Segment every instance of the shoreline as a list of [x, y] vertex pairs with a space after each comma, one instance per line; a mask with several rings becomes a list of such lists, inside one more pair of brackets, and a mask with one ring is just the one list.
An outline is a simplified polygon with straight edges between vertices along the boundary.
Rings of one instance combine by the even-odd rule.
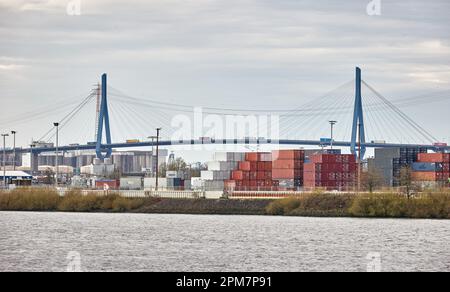
[[117, 194], [104, 196], [90, 195], [83, 195], [80, 191], [74, 190], [62, 197], [54, 190], [29, 189], [22, 189], [7, 193], [0, 193], [0, 211], [51, 211], [93, 213], [177, 214], [206, 215], [244, 215], [263, 216], [270, 215], [277, 216], [331, 218], [381, 218], [438, 219], [450, 219], [450, 193], [444, 192], [424, 194], [416, 197], [411, 197], [395, 194], [374, 194], [358, 195], [349, 193], [336, 195], [321, 193], [315, 193], [281, 199], [204, 199], [158, 198], [154, 197], [140, 198], [126, 198]]

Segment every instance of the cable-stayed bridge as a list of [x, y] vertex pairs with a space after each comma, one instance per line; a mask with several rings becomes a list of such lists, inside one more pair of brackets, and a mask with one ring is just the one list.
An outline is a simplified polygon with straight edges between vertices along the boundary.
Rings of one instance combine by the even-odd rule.
[[[417, 104], [423, 101], [423, 96], [398, 100], [394, 104], [362, 79], [361, 69], [357, 68], [355, 78], [321, 97], [292, 109], [272, 109], [209, 107], [201, 107], [202, 115], [225, 118], [232, 116], [244, 117], [239, 121], [249, 122], [245, 117], [277, 116], [277, 135], [260, 135], [261, 132], [268, 133], [272, 130], [269, 124], [255, 126], [245, 124], [240, 126], [246, 128], [245, 136], [231, 135], [232, 139], [225, 134], [205, 135], [201, 132], [196, 136], [194, 131], [190, 137], [180, 137], [176, 134], [179, 130], [174, 123], [174, 116], [180, 116], [195, 124], [196, 109], [192, 105], [172, 103], [158, 99], [139, 98], [128, 95], [108, 85], [106, 74], [102, 75], [102, 82], [84, 98], [56, 104], [51, 107], [18, 116], [7, 123], [33, 123], [49, 115], [66, 111], [67, 115], [59, 120], [60, 139], [62, 146], [58, 146], [58, 151], [95, 150], [99, 159], [110, 158], [113, 149], [156, 146], [156, 141], [141, 141], [117, 142], [138, 137], [147, 137], [157, 128], [162, 127], [165, 134], [157, 144], [162, 147], [202, 145], [263, 145], [324, 146], [349, 147], [352, 153], [363, 158], [367, 148], [422, 147], [434, 151], [449, 151], [450, 147], [435, 143], [439, 140], [399, 108]], [[16, 148], [16, 153], [30, 152], [35, 155], [46, 152], [57, 152], [56, 147]], [[54, 128], [50, 128], [39, 140], [53, 142], [56, 134]], [[333, 137], [325, 141], [321, 137], [330, 137], [329, 121], [339, 121]], [[93, 142], [77, 143], [64, 146], [64, 142], [72, 139]], [[80, 135], [76, 132], [80, 130], [85, 132]], [[8, 149], [6, 153], [12, 153], [13, 149]], [[447, 94], [436, 98], [446, 98]], [[204, 140], [203, 136], [212, 138]]]

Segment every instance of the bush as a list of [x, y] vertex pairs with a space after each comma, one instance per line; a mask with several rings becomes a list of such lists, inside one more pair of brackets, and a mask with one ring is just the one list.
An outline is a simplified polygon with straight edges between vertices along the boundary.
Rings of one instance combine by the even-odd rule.
[[348, 209], [352, 202], [353, 196], [351, 195], [332, 195], [319, 192], [315, 193], [302, 195], [301, 197], [294, 197], [277, 200], [268, 205], [266, 209], [266, 213], [272, 215], [282, 215], [305, 216], [342, 216], [346, 214]]
[[446, 219], [450, 219], [450, 193], [427, 193], [418, 197], [414, 197], [409, 199], [403, 195], [393, 194], [364, 195], [356, 197], [349, 211], [351, 215], [359, 217], [378, 217], [401, 218], [425, 218]]
[[0, 193], [0, 210], [11, 211], [54, 211], [56, 210], [60, 200], [60, 197], [56, 191], [52, 189], [24, 188], [16, 189], [9, 192], [4, 192]]
[[272, 215], [285, 215], [300, 206], [301, 202], [299, 198], [291, 197], [289, 198], [288, 198], [277, 200], [268, 205], [266, 209], [266, 213]]
[[132, 199], [121, 197], [117, 197], [112, 203], [112, 210], [115, 212], [122, 212], [131, 211], [137, 209], [143, 205], [145, 201], [144, 199]]

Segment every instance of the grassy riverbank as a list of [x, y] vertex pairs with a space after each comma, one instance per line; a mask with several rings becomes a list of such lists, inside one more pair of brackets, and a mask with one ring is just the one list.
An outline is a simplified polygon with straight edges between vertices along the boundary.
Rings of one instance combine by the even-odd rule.
[[306, 195], [300, 198], [288, 198], [275, 201], [268, 205], [265, 212], [272, 215], [330, 217], [328, 216], [343, 217], [362, 217], [385, 218], [419, 218], [442, 219], [450, 219], [450, 193], [446, 192], [429, 192], [416, 197], [408, 198], [402, 195], [389, 193], [381, 194], [366, 194], [362, 195], [348, 194], [344, 195], [322, 194], [314, 194]]
[[368, 194], [364, 195], [346, 194], [342, 195], [317, 193], [296, 197], [277, 200], [231, 200], [181, 199], [139, 198], [125, 198], [117, 195], [101, 196], [90, 195], [84, 196], [78, 191], [71, 191], [62, 198], [53, 189], [19, 189], [9, 192], [0, 192], [0, 211], [50, 211], [73, 212], [122, 212], [145, 213], [208, 214], [270, 215], [299, 216], [330, 217], [363, 217], [386, 218], [419, 218], [450, 219], [450, 192], [432, 192], [409, 198], [396, 194]]

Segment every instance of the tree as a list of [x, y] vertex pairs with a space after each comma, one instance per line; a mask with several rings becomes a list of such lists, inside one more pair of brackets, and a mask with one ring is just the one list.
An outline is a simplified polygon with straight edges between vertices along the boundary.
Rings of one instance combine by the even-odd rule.
[[191, 173], [191, 177], [200, 177], [201, 175], [201, 171], [207, 170], [208, 169], [206, 164], [197, 163], [192, 169], [191, 167], [190, 175]]
[[160, 165], [158, 169], [158, 177], [164, 178], [164, 176], [165, 178], [167, 173], [168, 167], [166, 163], [165, 163], [164, 163]]
[[413, 182], [412, 175], [412, 171], [411, 167], [403, 167], [400, 171], [400, 179], [399, 177], [400, 186], [402, 186], [406, 188], [406, 193], [409, 200], [411, 193]]
[[169, 164], [165, 163], [159, 166], [159, 177], [166, 177], [167, 171], [183, 171], [190, 174], [190, 177], [200, 177], [201, 171], [207, 169], [207, 167], [205, 164], [201, 164], [198, 166], [192, 168], [190, 164], [189, 166], [182, 158], [177, 158], [175, 161]]
[[174, 162], [170, 163], [167, 167], [168, 171], [178, 171], [187, 170], [188, 168], [187, 163], [181, 158], [177, 158]]
[[370, 169], [366, 172], [361, 173], [361, 184], [365, 190], [368, 190], [371, 194], [378, 187], [382, 186], [383, 184], [383, 178], [379, 171], [375, 169]]

